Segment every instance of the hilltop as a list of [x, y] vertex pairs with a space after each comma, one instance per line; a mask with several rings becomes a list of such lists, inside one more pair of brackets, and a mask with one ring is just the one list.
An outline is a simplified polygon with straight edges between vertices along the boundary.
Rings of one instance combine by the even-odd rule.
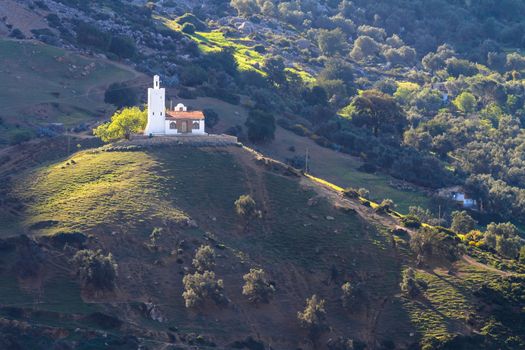
[[[393, 231], [398, 225], [398, 219], [378, 212], [304, 177], [293, 169], [239, 146], [203, 147], [164, 145], [148, 147], [116, 144], [79, 152], [67, 158], [26, 171], [14, 180], [9, 203], [25, 207], [18, 217], [21, 236], [5, 233], [0, 243], [0, 285], [3, 344], [19, 344], [22, 348], [49, 347], [57, 343], [75, 348], [103, 348], [103, 342], [122, 349], [134, 348], [140, 344], [152, 349], [187, 347], [193, 344], [200, 348], [312, 348], [308, 332], [299, 327], [297, 312], [303, 310], [306, 297], [316, 294], [326, 300], [327, 323], [330, 328], [316, 339], [316, 347], [325, 348], [341, 336], [369, 348], [404, 348], [460, 335], [471, 336], [478, 331], [492, 333], [492, 328], [479, 330], [492, 322], [503, 322], [503, 328], [512, 333], [510, 300], [501, 305], [506, 314], [491, 321], [492, 305], [478, 290], [481, 283], [499, 289], [503, 280], [519, 277], [464, 258], [451, 265], [417, 267], [408, 247], [410, 229]], [[224, 295], [230, 301], [225, 305], [211, 305], [195, 310], [184, 307], [182, 278], [193, 270], [192, 261], [195, 250], [204, 243], [213, 247], [217, 255], [215, 274], [224, 281]], [[81, 285], [70, 262], [78, 249], [98, 249], [112, 254], [119, 267], [114, 292], [93, 293]], [[254, 267], [264, 268], [275, 285], [275, 295], [270, 303], [253, 306], [241, 293], [244, 274]], [[409, 266], [416, 268], [418, 278], [428, 284], [420, 298], [412, 299], [403, 296], [399, 286], [403, 271]], [[260, 216], [247, 219], [236, 214], [234, 203], [244, 193], [254, 198]], [[349, 311], [341, 307], [341, 285], [350, 280], [358, 292], [359, 303]], [[461, 341], [482, 344], [474, 336]]]

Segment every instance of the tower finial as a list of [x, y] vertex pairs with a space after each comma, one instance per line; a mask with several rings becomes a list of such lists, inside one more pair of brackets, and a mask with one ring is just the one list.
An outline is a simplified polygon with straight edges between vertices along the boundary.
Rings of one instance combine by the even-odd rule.
[[157, 75], [155, 75], [154, 78], [154, 87], [155, 89], [159, 89], [160, 87], [160, 77]]

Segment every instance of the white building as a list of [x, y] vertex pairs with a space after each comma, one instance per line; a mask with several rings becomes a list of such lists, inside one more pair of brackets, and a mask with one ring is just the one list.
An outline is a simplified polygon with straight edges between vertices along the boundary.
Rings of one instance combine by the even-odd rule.
[[165, 135], [179, 135], [183, 134], [202, 135], [206, 135], [205, 128], [205, 118], [202, 111], [188, 111], [187, 107], [180, 103], [172, 110], [166, 109], [165, 94], [165, 89], [160, 87], [160, 79], [158, 75], [154, 75], [154, 81], [153, 88], [148, 88], [148, 119], [144, 134], [148, 136]]

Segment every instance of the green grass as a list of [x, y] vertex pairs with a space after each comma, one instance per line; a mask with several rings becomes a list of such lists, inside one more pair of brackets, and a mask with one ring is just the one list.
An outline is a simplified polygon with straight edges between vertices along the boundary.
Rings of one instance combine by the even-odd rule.
[[[42, 234], [53, 234], [59, 232], [89, 232], [102, 227], [106, 230], [140, 230], [150, 221], [177, 222], [185, 219], [187, 215], [172, 206], [164, 193], [163, 181], [165, 181], [162, 172], [157, 173], [155, 170], [159, 165], [152, 156], [142, 152], [115, 152], [87, 151], [77, 154], [65, 161], [39, 169], [20, 181], [16, 186], [15, 191], [21, 200], [29, 204], [26, 218], [23, 223], [26, 228], [45, 226], [40, 229], [32, 231]], [[43, 224], [52, 221], [49, 225]]]
[[123, 81], [131, 79], [138, 75], [131, 70], [102, 60], [88, 58], [70, 53], [62, 49], [35, 42], [7, 40], [1, 39], [0, 44], [0, 88], [2, 92], [0, 96], [0, 116], [4, 122], [0, 129], [0, 141], [5, 143], [11, 134], [20, 130], [15, 125], [23, 127], [32, 127], [52, 122], [60, 122], [69, 127], [90, 120], [94, 117], [100, 117], [109, 106], [103, 102], [104, 94], [104, 87], [115, 81]]
[[[227, 38], [224, 33], [218, 30], [213, 30], [208, 32], [197, 32], [193, 34], [185, 34], [197, 43], [199, 48], [203, 53], [207, 53], [220, 51], [226, 48], [231, 49], [236, 60], [239, 68], [242, 71], [250, 70], [255, 71], [266, 77], [266, 72], [260, 69], [264, 64], [264, 55], [254, 50], [254, 44], [250, 39], [245, 37], [241, 38]], [[286, 68], [286, 70], [298, 75], [306, 84], [311, 84], [316, 81], [310, 74], [298, 66]], [[181, 26], [174, 20], [158, 17], [159, 20], [167, 27], [176, 31], [181, 31]]]
[[470, 315], [476, 313], [476, 299], [472, 294], [475, 289], [486, 282], [495, 283], [498, 276], [492, 272], [469, 265], [460, 264], [456, 275], [449, 275], [440, 270], [433, 273], [420, 270], [415, 274], [417, 278], [428, 283], [428, 289], [423, 292], [423, 297], [416, 300], [405, 300], [404, 307], [408, 313], [412, 323], [416, 326], [423, 340], [434, 338], [442, 339], [448, 337], [452, 334], [464, 332], [466, 321]]

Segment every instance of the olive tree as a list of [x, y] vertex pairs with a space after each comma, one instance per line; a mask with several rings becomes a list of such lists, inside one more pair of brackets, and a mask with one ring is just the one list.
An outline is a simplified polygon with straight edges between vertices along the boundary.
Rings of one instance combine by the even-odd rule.
[[301, 312], [297, 312], [297, 317], [302, 327], [310, 331], [311, 335], [315, 335], [324, 329], [326, 325], [325, 323], [326, 315], [325, 305], [326, 303], [324, 299], [321, 299], [315, 294], [306, 299], [306, 304], [305, 309]]
[[268, 280], [266, 272], [262, 269], [251, 268], [248, 273], [243, 276], [245, 283], [242, 290], [243, 295], [247, 296], [250, 301], [254, 303], [258, 303], [262, 302], [265, 303], [269, 302], [272, 297], [275, 291], [275, 287]]
[[202, 245], [196, 250], [194, 258], [192, 262], [193, 265], [197, 271], [202, 272], [208, 270], [212, 270], [215, 266], [215, 260], [216, 256], [215, 252], [211, 246], [207, 245]]
[[73, 262], [77, 268], [77, 273], [80, 278], [83, 287], [92, 288], [96, 290], [113, 290], [115, 286], [115, 281], [118, 274], [117, 272], [118, 266], [114, 259], [112, 254], [104, 255], [101, 250], [80, 250], [73, 256]]
[[184, 291], [182, 295], [185, 301], [186, 308], [192, 308], [200, 306], [207, 300], [213, 300], [217, 305], [226, 301], [223, 291], [224, 288], [222, 279], [216, 279], [215, 273], [211, 271], [204, 271], [203, 273], [199, 272], [194, 272], [196, 273], [186, 275], [183, 279]]

